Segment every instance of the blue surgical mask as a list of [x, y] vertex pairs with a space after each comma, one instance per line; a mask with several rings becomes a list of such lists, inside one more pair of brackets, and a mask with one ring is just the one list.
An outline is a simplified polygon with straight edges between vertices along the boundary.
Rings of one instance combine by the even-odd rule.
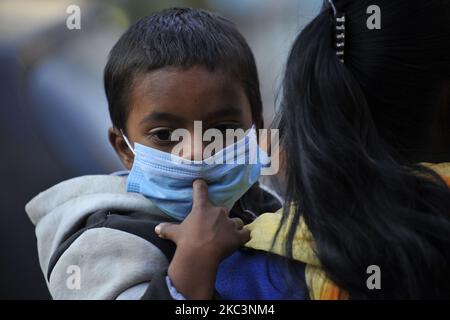
[[127, 191], [139, 193], [152, 200], [154, 204], [168, 215], [181, 221], [191, 212], [193, 201], [193, 195], [192, 184], [195, 179], [204, 179], [208, 185], [208, 195], [211, 202], [218, 206], [222, 206], [230, 209], [258, 179], [261, 174], [261, 168], [268, 163], [268, 156], [257, 144], [255, 128], [253, 126], [242, 139], [228, 146], [207, 159], [200, 161], [189, 160], [136, 143], [133, 149], [124, 135], [125, 140], [135, 155], [134, 162], [127, 181]]

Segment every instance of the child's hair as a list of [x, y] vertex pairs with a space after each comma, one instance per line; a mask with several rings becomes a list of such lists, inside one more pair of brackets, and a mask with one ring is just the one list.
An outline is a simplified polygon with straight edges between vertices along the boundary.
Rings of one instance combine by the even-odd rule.
[[112, 122], [115, 127], [126, 130], [125, 125], [128, 112], [128, 100], [131, 88], [136, 77], [151, 71], [170, 66], [186, 69], [195, 66], [202, 66], [211, 71], [219, 70], [228, 74], [234, 79], [242, 84], [251, 106], [253, 119], [258, 128], [263, 126], [262, 105], [257, 70], [253, 54], [246, 41], [231, 22], [220, 16], [203, 10], [184, 8], [173, 8], [157, 12], [136, 22], [123, 34], [111, 51], [104, 73], [104, 84]]
[[[345, 60], [343, 64], [336, 54], [336, 24], [333, 9], [326, 0], [322, 11], [297, 37], [287, 62], [279, 126], [286, 156], [287, 190], [286, 201], [293, 204], [294, 218], [285, 241], [286, 252], [292, 256], [292, 240], [301, 215], [314, 236], [316, 251], [321, 264], [331, 279], [354, 298], [450, 298], [450, 190], [437, 174], [416, 163], [426, 151], [425, 145], [436, 120], [447, 121], [447, 136], [450, 122], [448, 100], [444, 106], [450, 78], [450, 0], [334, 0], [337, 10], [345, 15]], [[381, 30], [370, 30], [366, 24], [368, 17], [367, 10], [370, 5], [378, 5], [381, 10]], [[367, 285], [368, 278], [367, 267], [377, 264], [381, 271], [381, 290], [370, 290]], [[283, 216], [283, 224], [289, 223], [287, 207]]]

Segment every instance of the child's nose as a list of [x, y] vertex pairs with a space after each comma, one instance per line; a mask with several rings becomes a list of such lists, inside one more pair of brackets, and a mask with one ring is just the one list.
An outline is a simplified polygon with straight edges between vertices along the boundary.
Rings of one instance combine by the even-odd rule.
[[203, 160], [203, 148], [204, 150], [203, 143], [201, 142], [197, 143], [192, 143], [191, 150], [191, 160], [199, 161]]
[[203, 143], [203, 141], [195, 138], [194, 137], [189, 141], [183, 143], [185, 143], [182, 147], [182, 157], [186, 159], [191, 160], [199, 161], [203, 160], [203, 155], [204, 149], [207, 144], [208, 143]]

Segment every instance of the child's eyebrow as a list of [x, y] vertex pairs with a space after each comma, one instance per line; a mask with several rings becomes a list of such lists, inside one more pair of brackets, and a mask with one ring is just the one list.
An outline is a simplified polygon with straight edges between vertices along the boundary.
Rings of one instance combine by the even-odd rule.
[[218, 110], [216, 110], [206, 115], [206, 118], [210, 120], [216, 118], [220, 118], [230, 116], [237, 116], [237, 117], [241, 116], [243, 112], [241, 107], [233, 106], [228, 106], [222, 108]]
[[[161, 121], [181, 123], [187, 120], [177, 115], [165, 112], [158, 112], [154, 111], [145, 116], [140, 122], [140, 126], [146, 122], [153, 121]], [[211, 120], [225, 117], [229, 116], [233, 116], [238, 117], [242, 115], [242, 108], [235, 106], [227, 106], [229, 107], [224, 107], [218, 110], [213, 111], [205, 116], [205, 119]], [[200, 118], [196, 120], [201, 120]]]
[[182, 122], [185, 120], [181, 117], [170, 113], [162, 112], [152, 112], [144, 117], [140, 122], [140, 124], [142, 124], [149, 121], [158, 121], [177, 122]]

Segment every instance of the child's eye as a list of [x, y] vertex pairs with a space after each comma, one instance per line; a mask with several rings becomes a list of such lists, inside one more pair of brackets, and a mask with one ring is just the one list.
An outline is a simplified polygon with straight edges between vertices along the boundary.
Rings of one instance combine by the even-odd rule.
[[[215, 129], [220, 131], [222, 135], [223, 142], [223, 146], [225, 146], [231, 142], [232, 144], [235, 140], [234, 135], [234, 131], [239, 129], [243, 129], [243, 127], [240, 123], [234, 122], [232, 123], [222, 123], [212, 126], [211, 129]], [[227, 133], [227, 130], [232, 130], [231, 132], [229, 131]]]
[[164, 143], [166, 144], [172, 142], [171, 139], [172, 131], [174, 130], [167, 128], [158, 128], [160, 129], [155, 129], [149, 132], [149, 137], [157, 143]]
[[162, 131], [160, 131], [156, 133], [155, 134], [155, 135], [159, 140], [166, 141], [170, 139], [171, 133], [170, 131], [166, 130]]

